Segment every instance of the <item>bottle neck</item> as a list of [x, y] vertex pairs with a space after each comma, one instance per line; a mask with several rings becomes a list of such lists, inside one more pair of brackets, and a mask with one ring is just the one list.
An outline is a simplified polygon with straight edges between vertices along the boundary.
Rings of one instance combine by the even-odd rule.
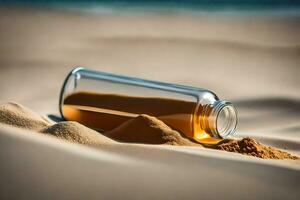
[[203, 112], [204, 116], [202, 118], [201, 125], [205, 131], [213, 137], [216, 138], [225, 138], [229, 136], [234, 134], [236, 129], [237, 123], [237, 112], [233, 105], [229, 102], [225, 101], [217, 101], [212, 104], [207, 105]]

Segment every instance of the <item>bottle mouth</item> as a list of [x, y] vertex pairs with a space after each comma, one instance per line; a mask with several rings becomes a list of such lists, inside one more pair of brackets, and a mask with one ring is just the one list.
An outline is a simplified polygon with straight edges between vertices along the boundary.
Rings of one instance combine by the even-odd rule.
[[229, 136], [234, 134], [236, 129], [238, 120], [237, 117], [237, 112], [232, 103], [225, 101], [217, 101], [213, 104], [213, 108], [211, 113], [209, 126], [214, 137], [219, 138], [225, 138]]

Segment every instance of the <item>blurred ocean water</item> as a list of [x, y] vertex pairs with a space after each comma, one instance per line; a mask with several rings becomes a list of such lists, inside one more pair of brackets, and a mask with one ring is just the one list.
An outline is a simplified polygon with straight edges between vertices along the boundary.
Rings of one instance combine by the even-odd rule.
[[300, 14], [300, 0], [0, 0], [0, 6], [18, 6], [41, 7], [45, 7], [65, 9], [78, 10], [93, 12], [106, 13], [118, 11], [143, 11], [141, 12], [150, 11], [184, 12], [188, 11], [195, 12], [228, 12], [259, 13], [263, 14], [272, 13], [279, 14], [283, 13], [288, 14]]

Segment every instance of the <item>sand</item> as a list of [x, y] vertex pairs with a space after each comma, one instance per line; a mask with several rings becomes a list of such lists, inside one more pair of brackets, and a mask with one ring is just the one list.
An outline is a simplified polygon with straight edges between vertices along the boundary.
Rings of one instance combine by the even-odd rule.
[[11, 102], [3, 104], [0, 104], [0, 123], [11, 125], [15, 127], [23, 128], [36, 131], [39, 131], [46, 127], [50, 126], [51, 123], [44, 118], [27, 108], [26, 108], [19, 104]]
[[42, 130], [41, 129], [41, 133], [51, 134], [52, 135], [65, 140], [76, 143], [88, 145], [92, 145], [97, 146], [95, 145], [114, 144], [118, 143], [114, 141], [93, 130], [86, 127], [76, 122], [62, 122], [55, 124]]
[[216, 148], [224, 151], [233, 152], [255, 157], [267, 159], [300, 159], [296, 156], [294, 156], [288, 153], [275, 148], [266, 146], [260, 143], [254, 139], [252, 138], [247, 137], [239, 140], [232, 140], [221, 144], [216, 146]]
[[196, 142], [192, 142], [188, 139], [175, 130], [172, 129], [164, 123], [156, 118], [144, 114], [129, 120], [118, 127], [105, 134], [117, 140], [124, 142], [138, 143], [151, 144], [163, 144], [172, 145], [193, 146], [197, 146]]
[[76, 122], [61, 122], [54, 124], [29, 109], [19, 104], [10, 102], [8, 103], [0, 104], [0, 123], [8, 125], [19, 128], [22, 128], [52, 135], [57, 137], [68, 141], [82, 144], [93, 145], [99, 145], [116, 143], [116, 142], [102, 135], [97, 132], [82, 125]]
[[[97, 132], [77, 122], [69, 121], [56, 123], [52, 125], [43, 118], [29, 109], [18, 104], [9, 102], [0, 106], [0, 122], [12, 126], [37, 131], [41, 133], [52, 135], [70, 142], [86, 145], [99, 146], [107, 144], [118, 144], [118, 142], [135, 143], [168, 145], [181, 146], [201, 146], [201, 145], [186, 138], [181, 134], [175, 130], [172, 129], [163, 122], [154, 117], [143, 114], [136, 117], [125, 122], [111, 131], [102, 133]], [[298, 157], [271, 147], [265, 146], [251, 138], [245, 138], [241, 140], [230, 140], [216, 146], [210, 146], [210, 148], [214, 148], [229, 152], [233, 152], [265, 159], [298, 159]]]
[[[64, 78], [71, 69], [79, 65], [98, 70], [161, 81], [190, 85], [212, 90], [222, 99], [230, 100], [236, 105], [239, 116], [237, 134], [238, 138], [249, 137], [254, 138], [264, 144], [281, 149], [299, 156], [300, 152], [299, 128], [300, 124], [299, 106], [300, 90], [300, 59], [299, 55], [300, 35], [299, 16], [240, 16], [205, 14], [187, 15], [182, 13], [144, 14], [137, 16], [131, 14], [111, 13], [96, 15], [50, 10], [14, 8], [0, 8], [0, 102], [15, 101], [42, 115], [53, 115], [59, 118], [58, 105], [58, 95]], [[0, 154], [1, 196], [5, 199], [75, 199], [96, 199], [100, 196], [107, 199], [199, 199], [200, 194], [203, 199], [296, 199], [300, 196], [299, 161], [287, 160], [259, 159], [234, 153], [196, 147], [167, 145], [109, 145], [98, 148], [91, 148], [47, 137], [42, 134], [34, 134], [29, 130], [12, 128], [8, 130], [0, 125]]]
[[[9, 125], [20, 128], [24, 128], [42, 133], [49, 134], [68, 141], [83, 144], [91, 145], [116, 144], [117, 142], [110, 139], [102, 134], [76, 122], [70, 121], [57, 123], [53, 125], [40, 116], [29, 109], [22, 106], [16, 103], [10, 103], [0, 104], [0, 122]], [[186, 146], [197, 146], [197, 144], [188, 140], [175, 130], [173, 130], [161, 121], [153, 117], [146, 115], [141, 115], [125, 123], [109, 132], [104, 134], [116, 140], [123, 142], [155, 144], [181, 145]]]

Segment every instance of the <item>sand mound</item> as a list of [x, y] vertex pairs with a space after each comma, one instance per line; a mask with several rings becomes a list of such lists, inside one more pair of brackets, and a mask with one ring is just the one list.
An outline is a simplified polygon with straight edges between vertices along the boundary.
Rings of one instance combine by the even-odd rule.
[[[39, 115], [24, 107], [16, 103], [8, 103], [0, 105], [0, 123], [6, 124], [20, 128], [24, 128], [55, 136], [62, 139], [72, 142], [88, 145], [116, 144], [117, 142], [87, 127], [76, 122], [61, 122], [53, 125]], [[140, 115], [137, 117], [129, 120], [120, 126], [105, 134], [114, 139], [123, 142], [154, 144], [181, 145], [182, 146], [201, 146], [185, 138], [178, 132], [172, 129], [164, 123], [156, 118], [146, 115]], [[210, 147], [226, 151], [233, 152], [256, 157], [268, 159], [299, 159], [297, 157], [272, 147], [265, 146], [251, 138], [245, 138], [241, 140], [230, 140], [221, 144]]]
[[281, 151], [275, 148], [267, 146], [261, 144], [257, 141], [251, 138], [247, 137], [240, 140], [232, 140], [226, 143], [221, 144], [217, 146], [217, 149], [223, 150], [225, 151], [234, 152], [242, 154], [261, 158], [268, 159], [299, 159], [299, 158], [290, 154], [286, 152]]
[[193, 146], [198, 145], [181, 136], [177, 131], [173, 130], [168, 126], [164, 123], [156, 118], [146, 115], [139, 115], [139, 116], [128, 121], [118, 127], [107, 133], [111, 138], [124, 142], [138, 143], [153, 144], [162, 144], [177, 145]]
[[107, 144], [118, 143], [114, 141], [95, 131], [80, 124], [76, 122], [70, 122], [60, 122], [44, 129], [40, 132], [50, 134], [62, 139], [68, 140], [68, 141], [82, 144], [91, 145], [98, 145]]
[[0, 123], [2, 123], [13, 126], [17, 127], [22, 128], [38, 131], [50, 125], [50, 123], [39, 115], [35, 113], [29, 109], [22, 106], [16, 103], [10, 102], [9, 103], [1, 104], [0, 107]]
[[47, 133], [66, 140], [82, 144], [95, 145], [108, 144], [112, 143], [116, 143], [116, 142], [91, 129], [84, 126], [76, 122], [61, 122], [53, 125], [48, 121], [39, 115], [17, 103], [9, 102], [10, 103], [0, 104], [0, 123], [9, 125], [20, 128], [23, 128], [43, 133]]

